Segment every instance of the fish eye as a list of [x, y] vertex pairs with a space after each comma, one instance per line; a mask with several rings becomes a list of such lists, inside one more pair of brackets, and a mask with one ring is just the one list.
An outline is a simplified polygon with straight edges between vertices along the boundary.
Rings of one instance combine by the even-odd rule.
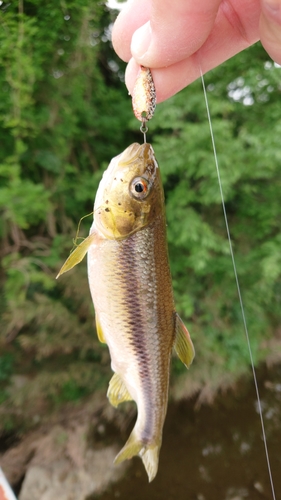
[[143, 183], [136, 183], [134, 187], [136, 192], [140, 193], [144, 191], [144, 187]]
[[133, 196], [137, 199], [144, 199], [149, 193], [150, 189], [150, 185], [148, 181], [144, 178], [140, 177], [136, 177], [132, 182], [130, 186], [130, 191]]

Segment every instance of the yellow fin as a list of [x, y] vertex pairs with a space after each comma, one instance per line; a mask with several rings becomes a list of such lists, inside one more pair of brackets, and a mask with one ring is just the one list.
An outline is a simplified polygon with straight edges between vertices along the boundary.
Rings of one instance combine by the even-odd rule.
[[106, 342], [102, 328], [100, 323], [98, 317], [97, 313], [95, 311], [95, 316], [96, 326], [97, 334], [98, 338], [101, 343], [106, 343]]
[[146, 470], [148, 477], [150, 483], [156, 476], [158, 470], [158, 466], [159, 456], [160, 446], [156, 445], [151, 447], [150, 447], [145, 450], [140, 452], [140, 456], [142, 460]]
[[148, 475], [149, 483], [153, 480], [156, 475], [158, 468], [158, 464], [159, 454], [161, 443], [158, 445], [146, 445], [136, 438], [135, 434], [133, 430], [128, 440], [124, 446], [116, 457], [114, 461], [115, 464], [118, 464], [127, 459], [131, 459], [134, 455], [139, 455], [142, 460]]
[[144, 453], [145, 449], [145, 445], [139, 440], [135, 437], [134, 430], [133, 430], [129, 438], [124, 446], [115, 458], [114, 463], [114, 464], [118, 464], [127, 459], [131, 459], [133, 456], [137, 455], [141, 452], [142, 448]]
[[132, 398], [127, 389], [124, 383], [119, 375], [115, 373], [110, 381], [109, 386], [107, 393], [107, 396], [112, 406], [117, 407], [119, 404], [123, 402], [132, 400]]
[[64, 273], [68, 271], [74, 267], [79, 263], [80, 263], [86, 254], [88, 250], [90, 245], [94, 242], [96, 236], [96, 232], [92, 232], [86, 239], [81, 242], [69, 256], [63, 265], [58, 274], [56, 277], [56, 279]]
[[176, 317], [175, 322], [176, 337], [174, 347], [177, 354], [180, 359], [184, 365], [188, 368], [191, 364], [195, 356], [195, 352], [193, 344], [188, 331], [181, 319], [179, 315], [175, 313]]

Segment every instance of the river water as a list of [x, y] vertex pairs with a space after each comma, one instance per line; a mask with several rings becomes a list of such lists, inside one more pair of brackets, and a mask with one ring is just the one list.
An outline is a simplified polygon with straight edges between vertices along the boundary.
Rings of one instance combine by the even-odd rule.
[[[154, 481], [149, 485], [141, 460], [134, 458], [124, 478], [109, 488], [107, 492], [100, 496], [98, 500], [111, 500], [115, 499], [138, 500], [251, 500], [274, 499], [271, 491], [255, 390], [253, 380], [249, 378], [240, 382], [235, 390], [218, 396], [212, 406], [201, 406], [200, 410], [195, 409], [194, 401], [170, 404], [165, 425], [158, 473]], [[281, 366], [272, 368], [270, 372], [265, 368], [259, 371], [258, 380], [273, 477], [275, 487], [276, 499], [281, 499]]]

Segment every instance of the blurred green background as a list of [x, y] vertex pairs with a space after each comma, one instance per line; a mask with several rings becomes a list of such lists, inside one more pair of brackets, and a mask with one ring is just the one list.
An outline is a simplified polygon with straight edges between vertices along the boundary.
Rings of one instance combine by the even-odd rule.
[[[1, 3], [0, 78], [0, 259], [0, 432], [28, 428], [57, 411], [66, 403], [79, 404], [102, 388], [104, 393], [110, 376], [110, 362], [106, 346], [99, 345], [95, 332], [93, 308], [88, 288], [85, 262], [56, 282], [55, 276], [72, 247], [79, 219], [91, 211], [99, 181], [110, 160], [133, 142], [142, 142], [139, 125], [133, 116], [124, 81], [124, 64], [116, 56], [110, 43], [110, 27], [117, 14], [99, 0], [51, 1], [46, 4], [38, 0]], [[205, 398], [211, 398], [217, 389], [234, 383], [237, 377], [249, 370], [249, 358], [226, 233], [202, 86], [199, 81], [157, 107], [155, 116], [149, 125], [148, 141], [153, 144], [162, 174], [166, 198], [169, 249], [177, 309], [188, 327], [196, 348], [197, 355], [192, 369], [187, 373], [178, 360], [173, 361], [172, 393], [178, 397], [202, 390]], [[281, 182], [281, 70], [257, 44], [205, 76], [228, 217], [255, 363], [279, 361], [281, 353], [280, 305], [281, 299], [281, 223], [280, 204]], [[91, 216], [82, 222], [80, 236], [87, 236], [91, 221]]]

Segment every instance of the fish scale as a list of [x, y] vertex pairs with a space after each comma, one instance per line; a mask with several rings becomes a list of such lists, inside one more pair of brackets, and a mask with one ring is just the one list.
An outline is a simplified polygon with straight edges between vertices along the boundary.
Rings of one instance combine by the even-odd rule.
[[[89, 275], [94, 277], [93, 283], [89, 282], [95, 307], [99, 314], [100, 322], [107, 343], [109, 347], [112, 361], [112, 367], [115, 372], [121, 374], [124, 369], [124, 362], [119, 353], [126, 351], [128, 358], [125, 373], [129, 373], [129, 381], [124, 373], [123, 378], [137, 401], [138, 409], [141, 404], [145, 405], [145, 394], [141, 396], [139, 391], [132, 387], [132, 374], [133, 366], [135, 371], [133, 380], [138, 379], [138, 375], [142, 371], [141, 387], [149, 387], [147, 396], [149, 401], [154, 400], [154, 418], [158, 417], [157, 412], [157, 405], [158, 393], [166, 395], [169, 381], [169, 368], [172, 345], [174, 341], [174, 307], [166, 247], [163, 253], [161, 248], [165, 242], [165, 220], [160, 220], [146, 228], [134, 234], [127, 240], [120, 242], [110, 240], [101, 247], [90, 248], [88, 254], [89, 264]], [[165, 395], [165, 408], [161, 407], [161, 419], [165, 418], [167, 398]], [[122, 269], [122, 278], [115, 270]], [[114, 336], [111, 335], [112, 329], [116, 330]], [[159, 256], [155, 263], [155, 255]], [[101, 276], [101, 284], [97, 276]], [[128, 353], [128, 343], [131, 347]]]

